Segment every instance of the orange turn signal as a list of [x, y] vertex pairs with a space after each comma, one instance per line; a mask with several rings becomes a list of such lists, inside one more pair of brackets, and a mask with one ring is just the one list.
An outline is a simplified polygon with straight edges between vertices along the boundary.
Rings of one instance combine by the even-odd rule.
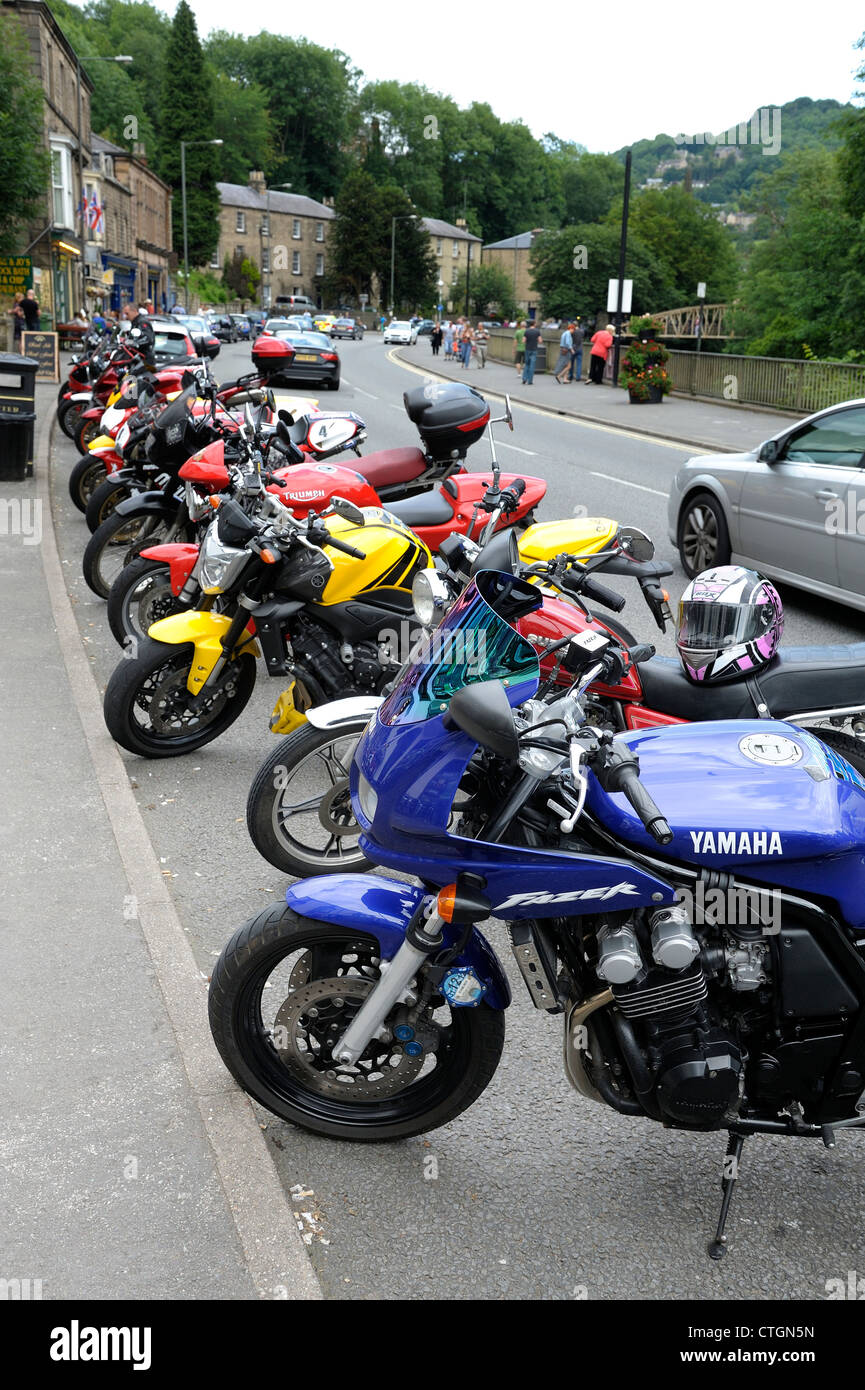
[[437, 895], [437, 910], [439, 915], [444, 921], [448, 922], [452, 921], [455, 908], [457, 888], [455, 882], [442, 888]]
[[208, 496], [208, 502], [213, 510], [217, 510], [221, 504], [223, 499], [221, 496], [214, 494]]
[[277, 562], [278, 556], [271, 550], [265, 547], [261, 547], [259, 554], [262, 561], [267, 564], [274, 564]]
[[665, 602], [669, 604], [670, 600], [670, 596], [668, 591], [662, 590], [663, 597]]

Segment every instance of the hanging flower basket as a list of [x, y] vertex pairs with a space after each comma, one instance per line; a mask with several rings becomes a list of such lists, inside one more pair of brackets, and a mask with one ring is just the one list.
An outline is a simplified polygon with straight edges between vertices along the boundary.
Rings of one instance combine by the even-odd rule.
[[661, 403], [664, 396], [670, 392], [671, 386], [667, 366], [669, 355], [667, 348], [649, 335], [653, 326], [650, 319], [631, 321], [630, 330], [635, 336], [621, 362], [620, 385], [627, 386], [630, 402], [635, 403]]

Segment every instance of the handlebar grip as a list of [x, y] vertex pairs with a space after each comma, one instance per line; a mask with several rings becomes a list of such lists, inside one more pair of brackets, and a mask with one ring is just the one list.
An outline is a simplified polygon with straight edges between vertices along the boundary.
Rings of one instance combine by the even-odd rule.
[[639, 778], [638, 772], [633, 766], [619, 769], [619, 788], [625, 796], [648, 831], [659, 844], [665, 845], [670, 843], [673, 838], [673, 834], [667, 821]]
[[587, 577], [582, 580], [578, 591], [583, 597], [599, 603], [615, 612], [620, 612], [625, 606], [626, 601], [624, 597], [603, 585], [592, 577]]
[[355, 559], [363, 560], [367, 558], [366, 553], [328, 534], [328, 537], [325, 543], [328, 547], [335, 549], [344, 553]]

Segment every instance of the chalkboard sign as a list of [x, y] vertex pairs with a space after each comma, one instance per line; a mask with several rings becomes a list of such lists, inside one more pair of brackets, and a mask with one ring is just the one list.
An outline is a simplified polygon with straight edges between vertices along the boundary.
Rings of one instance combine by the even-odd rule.
[[39, 361], [37, 379], [59, 383], [59, 340], [57, 332], [23, 331], [21, 337], [21, 349], [22, 353]]

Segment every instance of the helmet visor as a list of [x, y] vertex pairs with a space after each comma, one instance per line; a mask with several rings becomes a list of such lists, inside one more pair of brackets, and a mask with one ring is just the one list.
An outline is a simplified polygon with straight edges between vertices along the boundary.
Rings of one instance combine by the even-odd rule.
[[677, 645], [682, 652], [721, 654], [731, 648], [755, 641], [765, 633], [772, 620], [772, 610], [769, 604], [748, 605], [723, 603], [680, 601], [678, 618]]

